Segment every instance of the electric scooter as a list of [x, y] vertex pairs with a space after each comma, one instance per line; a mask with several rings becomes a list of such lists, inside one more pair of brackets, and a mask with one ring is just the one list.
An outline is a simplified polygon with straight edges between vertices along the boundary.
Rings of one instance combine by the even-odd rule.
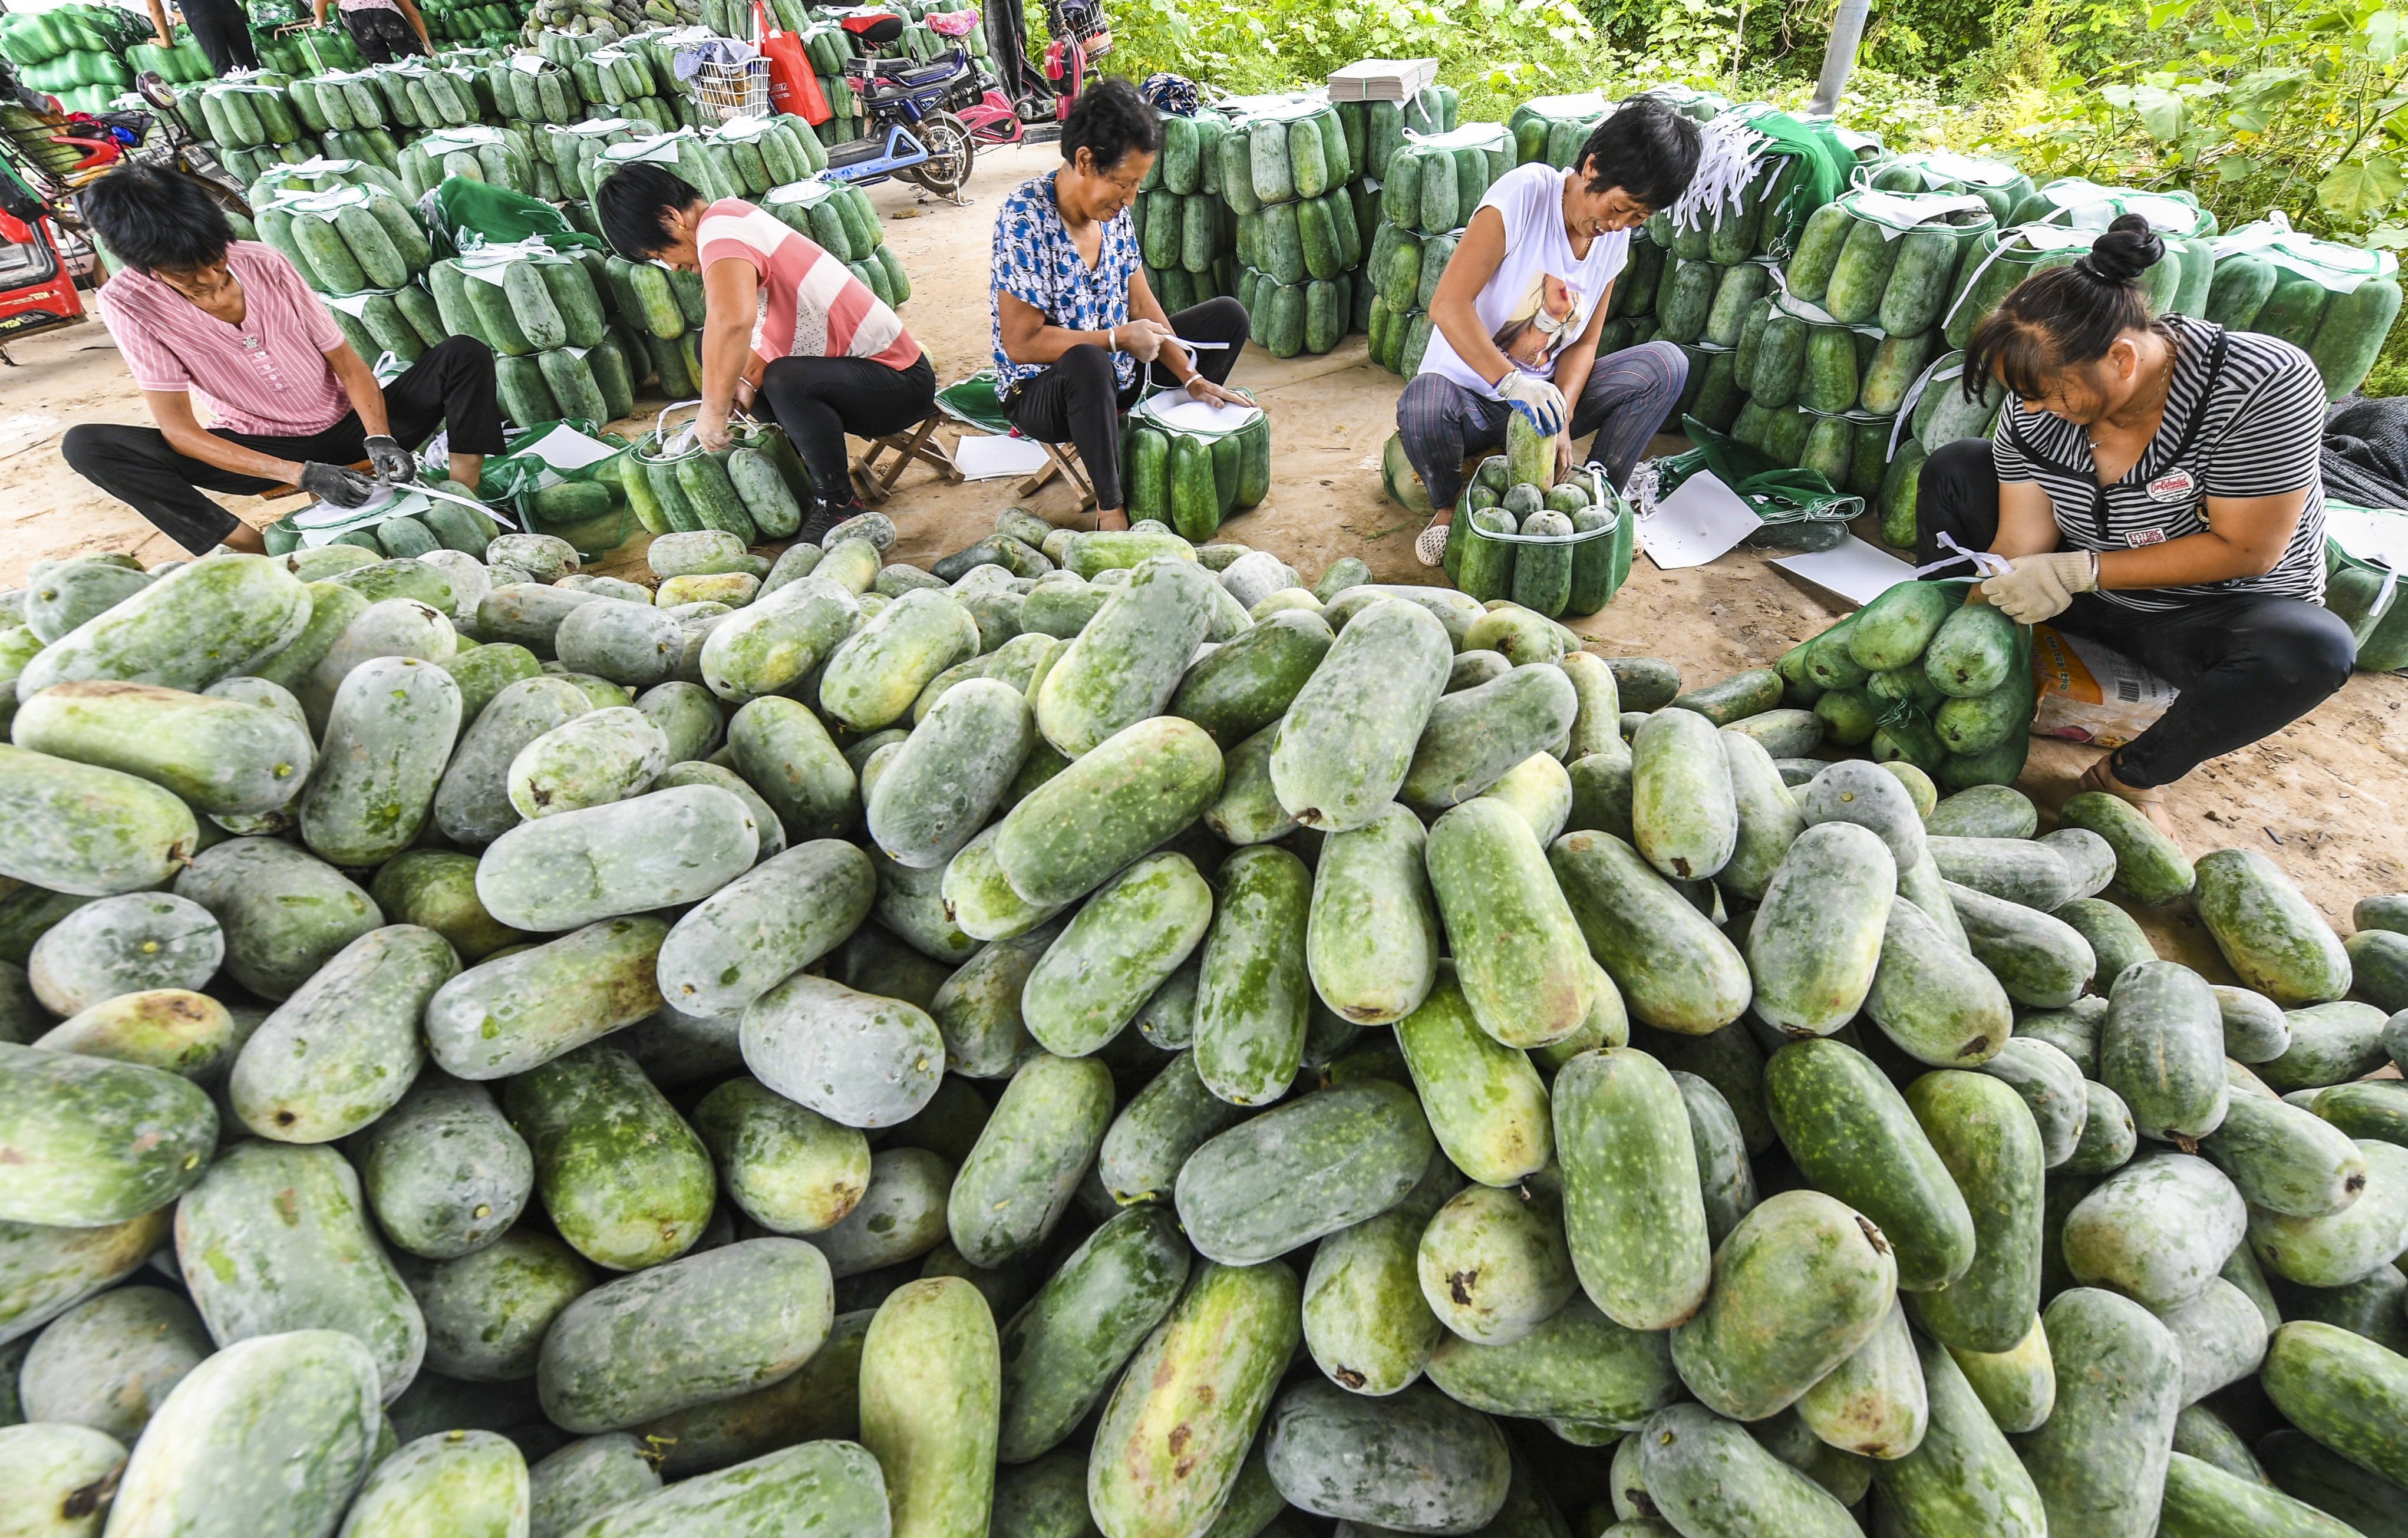
[[[864, 104], [867, 124], [861, 138], [829, 148], [827, 177], [864, 185], [899, 175], [933, 194], [961, 203], [976, 155], [976, 140], [953, 108], [979, 100], [979, 72], [966, 50], [957, 46], [928, 61], [860, 55], [845, 62], [844, 79]], [[864, 9], [843, 15], [838, 23], [867, 49], [882, 49], [903, 36], [904, 21], [895, 14]]]

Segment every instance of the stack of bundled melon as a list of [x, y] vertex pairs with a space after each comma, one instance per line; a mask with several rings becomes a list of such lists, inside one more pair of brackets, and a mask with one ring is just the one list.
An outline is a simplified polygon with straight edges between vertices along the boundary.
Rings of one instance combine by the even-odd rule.
[[[1743, 296], [1721, 290], [1709, 306], [1703, 332], [1711, 339], [1734, 338], [1726, 370], [1717, 363], [1692, 408], [1695, 414], [1782, 465], [1814, 468], [1836, 489], [1871, 497], [1881, 487], [1899, 415], [1944, 346], [1941, 332], [1962, 262], [1994, 220], [1978, 194], [1893, 193], [1860, 188], [1811, 214], [1786, 266], [1781, 291], [1756, 297], [1735, 313], [1725, 300]], [[1694, 290], [1683, 270], [1669, 279], [1686, 316]]]
[[2198, 312], [2217, 324], [2275, 336], [2305, 350], [2315, 363], [2330, 399], [2338, 400], [2358, 388], [2378, 354], [2401, 305], [2397, 257], [2389, 251], [2363, 250], [2294, 232], [2279, 212], [2267, 221], [2243, 226], [2212, 242], [2214, 263], [2210, 290]]
[[[1372, 115], [1370, 103], [1330, 103], [1323, 93], [1225, 101], [1230, 121], [1215, 145], [1220, 195], [1234, 218], [1235, 295], [1250, 313], [1253, 343], [1279, 358], [1328, 352], [1368, 315], [1368, 298], [1358, 305], [1355, 283], [1369, 247], [1369, 194], [1364, 185]], [[1197, 175], [1201, 188], [1202, 137], [1199, 133]], [[1189, 260], [1182, 219], [1181, 258]]]
[[[549, 135], [538, 140], [537, 133], [518, 124], [472, 123], [461, 126], [437, 128], [417, 133], [399, 153], [397, 174], [413, 201], [450, 179], [461, 176], [534, 196], [538, 182], [536, 147], [540, 143], [549, 149]], [[549, 170], [552, 159], [548, 151], [539, 157]]]
[[117, 7], [70, 3], [37, 14], [11, 14], [0, 20], [0, 53], [15, 65], [17, 78], [31, 90], [57, 96], [69, 111], [99, 112], [132, 85], [133, 70], [120, 54], [119, 23], [109, 16]]
[[[1974, 328], [2017, 283], [2045, 268], [2069, 265], [2086, 254], [2108, 219], [2128, 211], [2145, 216], [2166, 244], [2167, 258], [2150, 270], [2143, 286], [2154, 311], [2210, 314], [2215, 222], [2187, 193], [2144, 193], [2102, 187], [2080, 179], [2062, 179], [2032, 190], [2026, 180], [1958, 156], [1904, 156], [1885, 165], [1874, 180], [1876, 189], [1928, 186], [1935, 197], [1955, 192], [1981, 197], [1999, 223], [1970, 237], [1959, 254], [1937, 336], [1928, 342], [1932, 360], [1906, 395], [1910, 422], [1892, 425], [1889, 462], [1875, 491], [1856, 480], [1847, 488], [1878, 499], [1883, 540], [1903, 549], [1914, 544], [1914, 504], [1923, 463], [1928, 453], [1960, 438], [1988, 435], [2004, 396], [1993, 381], [1978, 401], [1964, 397], [1960, 355]], [[1804, 276], [1811, 285], [1819, 269], [1812, 266]]]
[[890, 306], [898, 307], [911, 297], [911, 282], [885, 237], [882, 223], [865, 190], [851, 183], [814, 179], [775, 186], [760, 203], [773, 215], [848, 265], [854, 276]]
[[1149, 286], [1167, 312], [1174, 314], [1206, 299], [1237, 293], [1238, 274], [1235, 248], [1238, 217], [1223, 194], [1223, 142], [1232, 131], [1227, 116], [1205, 107], [1192, 115], [1164, 114], [1160, 120], [1162, 144], [1129, 209]]
[[[525, 42], [542, 48], [546, 37], [589, 36], [605, 45], [658, 22], [673, 22], [680, 19], [674, 10], [648, 16], [639, 0], [540, 0], [524, 15]], [[514, 31], [522, 24], [514, 19], [510, 24]]]
[[700, 336], [707, 311], [701, 275], [649, 263], [631, 263], [614, 253], [604, 259], [602, 280], [612, 305], [611, 325], [630, 361], [646, 360], [663, 397], [672, 402], [698, 397]]
[[[2029, 802], [1997, 785], [1939, 800], [1905, 765], [1830, 764], [1793, 792], [1737, 679], [1684, 695], [1666, 664], [1590, 657], [1531, 612], [1333, 570], [1312, 594], [1276, 556], [1168, 534], [1049, 531], [1014, 510], [946, 576], [882, 563], [880, 519], [761, 564], [716, 529], [657, 541], [660, 593], [583, 574], [540, 537], [338, 569], [338, 547], [97, 578], [46, 569], [1, 641], [15, 745], [0, 749], [0, 1133], [1, 1381], [0, 1488], [50, 1531], [715, 1537], [803, 1529], [919, 1538], [1251, 1538], [1335, 1521], [1400, 1532], [1658, 1538], [2332, 1533], [2389, 1531], [2408, 1501], [2407, 1090], [2358, 1078], [2408, 1049], [2407, 898], [2371, 898], [2346, 947], [2265, 857], [2231, 850], [2190, 863], [2121, 802], [2080, 796], [2044, 840]], [[2187, 903], [2240, 986], [2157, 957], [2123, 905]]]
[[433, 264], [426, 282], [445, 334], [475, 336], [494, 348], [501, 405], [506, 416], [522, 428], [571, 417], [603, 424], [631, 412], [637, 377], [605, 314], [596, 279], [605, 263], [599, 252], [555, 253], [538, 241], [505, 252], [491, 248]]
[[[2009, 213], [1998, 216], [1996, 228], [1981, 233], [1966, 258], [1946, 317], [1946, 345], [1962, 348], [1973, 328], [2018, 281], [2043, 267], [2065, 265], [2086, 253], [2095, 236], [2114, 217], [2129, 212], [2143, 215], [2164, 243], [2168, 259], [2151, 269], [2143, 282], [2153, 311], [2202, 314], [2213, 284], [2217, 222], [2188, 192], [2147, 192], [2104, 187], [2078, 177], [2055, 180], [2019, 197]], [[1995, 208], [1999, 189], [1973, 189]]]
[[2024, 638], [2001, 611], [1987, 604], [1965, 602], [1966, 583], [1908, 582], [1896, 584], [1865, 607], [1784, 655], [1776, 666], [1779, 696], [1793, 714], [1811, 711], [1813, 720], [1793, 722], [1800, 735], [1843, 751], [1863, 749], [1879, 763], [1909, 762], [1946, 790], [2014, 783], [2025, 765], [2036, 697]]

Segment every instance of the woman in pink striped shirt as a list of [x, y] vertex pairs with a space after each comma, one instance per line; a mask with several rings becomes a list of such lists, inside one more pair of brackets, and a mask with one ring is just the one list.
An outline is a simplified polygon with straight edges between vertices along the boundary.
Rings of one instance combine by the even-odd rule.
[[861, 512], [851, 482], [846, 434], [870, 438], [900, 432], [925, 419], [934, 409], [934, 367], [895, 312], [831, 254], [765, 210], [738, 198], [712, 202], [665, 166], [636, 161], [612, 173], [595, 191], [595, 208], [606, 237], [624, 256], [702, 272], [706, 296], [697, 435], [708, 449], [725, 447], [730, 411], [758, 397], [786, 432], [810, 472], [819, 499], [797, 537], [814, 544], [835, 525]]
[[[127, 503], [187, 551], [262, 551], [261, 536], [203, 493], [257, 494], [287, 482], [340, 507], [363, 505], [381, 482], [415, 481], [419, 461], [408, 448], [447, 428], [451, 478], [473, 488], [485, 457], [505, 448], [491, 350], [470, 336], [450, 337], [383, 387], [286, 258], [263, 243], [236, 240], [223, 214], [189, 178], [138, 163], [109, 173], [80, 194], [80, 212], [121, 267], [99, 295], [101, 316], [128, 362], [155, 425], [84, 424], [68, 429], [61, 444], [66, 463], [102, 490]], [[204, 428], [192, 397], [204, 396], [212, 424]], [[366, 459], [375, 480], [344, 467]]]

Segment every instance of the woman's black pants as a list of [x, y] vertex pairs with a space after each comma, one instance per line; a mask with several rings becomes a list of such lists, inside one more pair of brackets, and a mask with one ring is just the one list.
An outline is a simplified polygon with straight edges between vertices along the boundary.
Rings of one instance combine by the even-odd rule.
[[[2067, 633], [2092, 639], [2134, 660], [2176, 686], [2180, 695], [2155, 725], [2114, 755], [2114, 773], [2135, 789], [2169, 784], [2212, 758], [2262, 740], [2309, 712], [2341, 687], [2351, 672], [2357, 645], [2347, 625], [2322, 606], [2294, 597], [2246, 593], [2187, 602], [2173, 611], [2139, 611], [2119, 606], [2096, 594], [2076, 594], [2069, 610], [2049, 623]], [[1943, 531], [1968, 551], [1987, 551], [1998, 537], [2000, 485], [1986, 438], [1966, 438], [1935, 450], [1922, 468], [1917, 497], [1917, 565], [1930, 564], [1953, 554], [1937, 541]]]
[[888, 436], [918, 424], [934, 410], [935, 383], [933, 367], [925, 354], [902, 370], [867, 358], [784, 356], [767, 364], [757, 395], [791, 439], [810, 472], [823, 508], [853, 507], [846, 434], [867, 438]]
[[[1101, 510], [1119, 510], [1125, 505], [1119, 462], [1119, 412], [1137, 403], [1150, 376], [1157, 390], [1176, 384], [1158, 364], [1151, 366], [1128, 390], [1118, 390], [1111, 352], [1094, 343], [1070, 347], [1042, 373], [1017, 385], [1004, 402], [1008, 417], [1025, 435], [1043, 443], [1075, 442]], [[1199, 374], [1215, 384], [1226, 383], [1249, 334], [1249, 315], [1237, 299], [1224, 295], [1169, 316], [1173, 334], [1194, 341], [1227, 341], [1227, 347], [1197, 350], [1191, 359]]]

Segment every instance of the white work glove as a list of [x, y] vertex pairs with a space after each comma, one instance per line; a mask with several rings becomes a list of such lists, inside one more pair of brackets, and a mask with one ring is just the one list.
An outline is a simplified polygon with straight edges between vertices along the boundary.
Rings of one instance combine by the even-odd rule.
[[1549, 380], [1513, 368], [1497, 385], [1497, 396], [1531, 423], [1541, 435], [1552, 438], [1561, 434], [1566, 423], [1565, 402], [1560, 392]]
[[2081, 550], [2016, 557], [2011, 561], [2009, 573], [1987, 579], [1981, 584], [1984, 597], [2019, 625], [2037, 625], [2065, 611], [2075, 594], [2097, 590], [2097, 566], [2095, 553]]

